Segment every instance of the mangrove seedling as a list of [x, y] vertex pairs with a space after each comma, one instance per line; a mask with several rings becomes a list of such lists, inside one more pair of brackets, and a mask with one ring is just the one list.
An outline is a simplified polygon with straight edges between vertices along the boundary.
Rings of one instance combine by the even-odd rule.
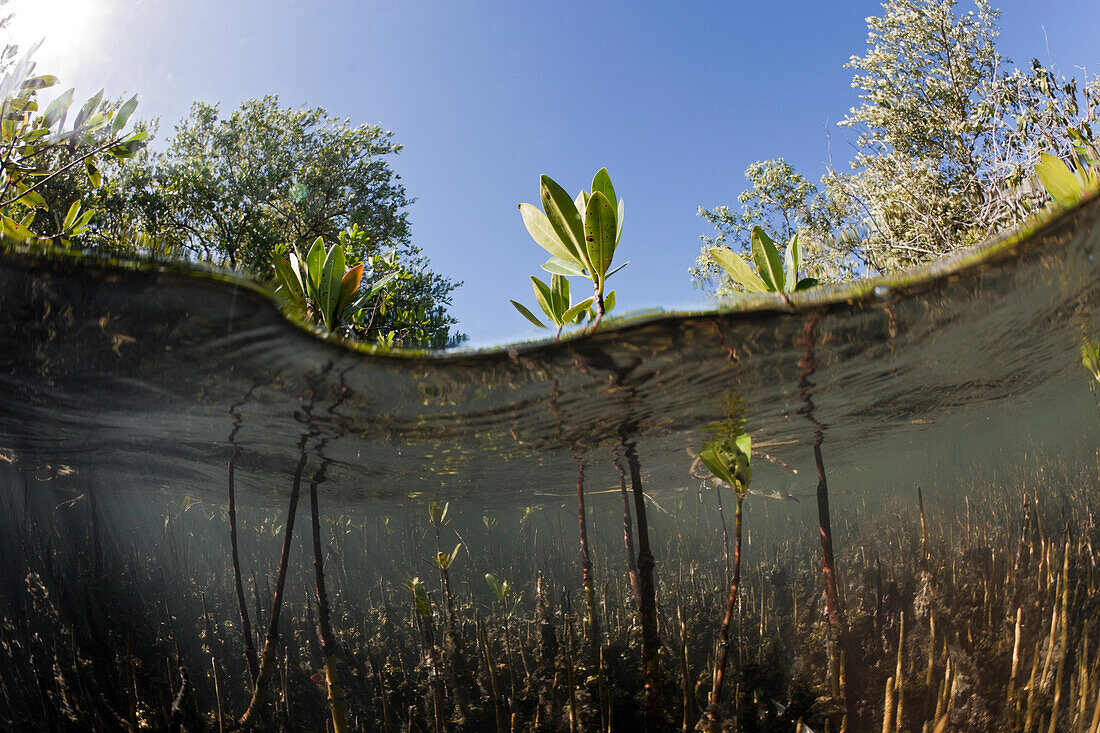
[[710, 247], [708, 255], [738, 284], [748, 293], [769, 292], [791, 293], [807, 289], [818, 284], [816, 279], [807, 277], [799, 278], [799, 270], [802, 258], [802, 252], [797, 233], [792, 236], [782, 255], [773, 241], [759, 225], [752, 228], [750, 239], [756, 271], [738, 254], [723, 246]]
[[347, 269], [344, 248], [339, 242], [326, 250], [322, 237], [317, 237], [307, 254], [301, 258], [292, 247], [288, 259], [276, 258], [275, 273], [278, 286], [276, 291], [289, 304], [308, 314], [312, 320], [323, 325], [330, 332], [335, 330], [355, 312], [365, 307], [397, 274], [393, 272], [362, 288], [363, 263]]
[[[581, 324], [588, 316], [595, 298], [591, 297], [572, 305], [568, 280], [565, 276], [554, 273], [549, 286], [537, 277], [531, 276], [532, 284], [537, 302], [550, 323], [556, 326], [555, 340], [559, 339], [563, 326], [572, 323]], [[549, 328], [525, 306], [514, 300], [510, 300], [514, 307], [535, 326], [542, 328]], [[605, 309], [614, 304], [614, 290], [605, 299]]]
[[742, 505], [752, 478], [751, 457], [751, 436], [743, 432], [744, 421], [734, 414], [729, 419], [708, 429], [720, 431], [719, 437], [706, 443], [698, 458], [716, 478], [730, 486], [736, 497], [734, 558], [733, 571], [726, 611], [719, 632], [719, 653], [715, 668], [713, 687], [709, 700], [711, 711], [717, 706], [721, 694], [729, 652], [728, 633], [736, 605], [740, 578], [740, 565], [742, 538]]
[[[540, 179], [541, 211], [530, 203], [520, 203], [519, 207], [525, 226], [535, 242], [552, 256], [541, 267], [550, 273], [567, 277], [583, 277], [592, 283], [591, 321], [593, 330], [597, 328], [603, 316], [613, 305], [612, 294], [605, 293], [606, 281], [626, 264], [612, 270], [611, 265], [622, 231], [624, 204], [616, 195], [606, 168], [601, 168], [593, 178], [591, 193], [582, 190], [574, 199], [558, 184], [545, 174]], [[513, 301], [518, 310], [531, 320], [530, 314]]]

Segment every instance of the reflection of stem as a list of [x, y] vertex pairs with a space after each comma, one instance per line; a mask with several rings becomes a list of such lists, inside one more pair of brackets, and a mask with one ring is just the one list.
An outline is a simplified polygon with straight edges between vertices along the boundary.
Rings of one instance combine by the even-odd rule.
[[626, 485], [626, 475], [617, 456], [613, 462], [620, 475], [620, 491], [623, 507], [623, 524], [624, 546], [626, 551], [629, 579], [634, 596], [636, 609], [641, 610], [641, 591], [639, 586], [638, 569], [633, 539], [633, 531]]
[[578, 468], [578, 473], [576, 486], [582, 573], [582, 579], [586, 601], [589, 641], [591, 645], [591, 663], [595, 668], [599, 660], [599, 623], [596, 605], [592, 563], [589, 550], [584, 495], [584, 464], [576, 457]]
[[238, 404], [232, 405], [229, 410], [235, 423], [227, 441], [233, 446], [233, 453], [228, 463], [228, 516], [232, 565], [245, 649], [245, 656], [251, 680], [255, 685], [258, 675], [258, 662], [250, 619], [244, 594], [240, 568], [236, 514], [234, 471], [235, 465], [241, 454], [240, 448], [236, 445], [235, 440], [243, 422], [242, 417], [236, 412], [247, 400], [257, 385], [255, 383]]
[[822, 550], [823, 572], [825, 580], [827, 609], [830, 625], [835, 627], [844, 621], [844, 615], [839, 603], [836, 581], [835, 564], [832, 542], [828, 489], [821, 448], [824, 436], [824, 426], [815, 418], [811, 390], [814, 385], [809, 381], [817, 366], [813, 351], [813, 331], [818, 319], [814, 317], [808, 321], [800, 344], [805, 348], [805, 355], [798, 364], [803, 368], [799, 382], [799, 392], [806, 406], [799, 410], [814, 427], [814, 455], [818, 478], [817, 495], [820, 534]]
[[638, 567], [640, 598], [639, 611], [642, 633], [642, 661], [645, 680], [644, 705], [647, 730], [657, 730], [659, 726], [658, 701], [658, 662], [657, 658], [659, 642], [657, 631], [654, 573], [655, 559], [650, 550], [645, 500], [640, 473], [640, 467], [634, 442], [625, 445], [625, 454], [629, 465], [638, 531]]
[[[311, 413], [315, 396], [315, 389], [311, 386], [308, 390], [309, 398], [304, 408], [308, 428], [302, 435], [298, 443], [299, 461], [294, 472], [280, 561], [272, 603], [269, 623], [254, 689], [249, 705], [240, 721], [240, 728], [249, 726], [262, 707], [268, 683], [271, 677], [279, 631], [279, 621], [282, 599], [293, 536], [293, 531], [302, 478], [307, 460], [306, 446], [309, 439], [315, 435], [317, 429], [313, 426]], [[331, 369], [331, 363], [324, 371]]]
[[[323, 458], [310, 483], [310, 495], [316, 592], [318, 608], [318, 627], [328, 692], [328, 698], [332, 719], [334, 733], [344, 733], [348, 730], [343, 693], [338, 683], [336, 668], [336, 646], [331, 628], [330, 613], [325, 584], [322, 547], [321, 549], [317, 487], [324, 479], [328, 460]], [[324, 446], [324, 439], [318, 448], [318, 456]]]
[[742, 514], [743, 494], [738, 493], [736, 501], [735, 522], [735, 537], [733, 575], [730, 586], [730, 592], [725, 616], [720, 629], [719, 654], [715, 670], [714, 682], [710, 702], [712, 708], [717, 705], [723, 685], [729, 650], [728, 633], [737, 602], [740, 574], [740, 567], [742, 536]]

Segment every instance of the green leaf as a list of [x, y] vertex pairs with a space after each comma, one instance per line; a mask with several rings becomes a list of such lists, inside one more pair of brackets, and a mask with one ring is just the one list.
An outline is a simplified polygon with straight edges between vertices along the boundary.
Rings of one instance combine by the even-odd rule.
[[544, 212], [556, 234], [574, 259], [591, 271], [584, 242], [584, 229], [581, 217], [572, 199], [563, 188], [546, 175], [542, 175], [540, 181], [540, 191]]
[[589, 199], [585, 213], [584, 230], [585, 243], [589, 261], [592, 266], [592, 274], [601, 287], [612, 260], [615, 249], [615, 212], [613, 206], [603, 193], [595, 191]]
[[800, 266], [801, 254], [801, 248], [798, 239], [798, 234], [795, 233], [785, 249], [784, 254], [784, 263], [785, 285], [787, 292], [793, 290], [798, 279], [798, 271]]
[[22, 194], [16, 202], [28, 207], [47, 209], [48, 206], [44, 198], [36, 191], [27, 191], [28, 187], [24, 185], [18, 185], [16, 191]]
[[619, 199], [617, 207], [616, 240], [616, 245], [617, 245], [621, 237], [624, 215], [624, 204], [623, 199]]
[[535, 293], [536, 299], [546, 316], [556, 324], [560, 323], [558, 315], [554, 310], [552, 306], [552, 295], [550, 289], [544, 282], [533, 276], [531, 276], [532, 285]]
[[553, 257], [541, 265], [542, 269], [548, 272], [568, 276], [585, 276], [586, 274], [582, 266], [570, 260], [566, 260], [557, 257]]
[[820, 283], [816, 278], [804, 278], [798, 281], [794, 288], [794, 292], [799, 292], [816, 286]]
[[51, 102], [43, 116], [44, 123], [47, 128], [51, 128], [60, 121], [63, 121], [66, 114], [73, 101], [74, 89], [70, 88], [61, 94]]
[[80, 201], [74, 201], [70, 206], [63, 221], [62, 228], [63, 231], [69, 231], [73, 226], [80, 211], [81, 207]]
[[27, 90], [38, 90], [50, 87], [59, 83], [59, 78], [52, 75], [42, 75], [29, 78], [22, 83], [21, 88]]
[[768, 288], [761, 278], [753, 271], [747, 262], [731, 250], [725, 247], [710, 247], [707, 254], [737, 283], [741, 285], [747, 292], [766, 292]]
[[536, 207], [528, 203], [520, 203], [519, 209], [527, 231], [537, 244], [557, 259], [582, 264], [572, 251], [564, 244], [545, 214]]
[[570, 300], [569, 285], [568, 280], [563, 276], [556, 274], [552, 274], [550, 289], [551, 297], [551, 305], [557, 321], [561, 321], [560, 314], [564, 313], [569, 307]]
[[0, 230], [2, 230], [3, 237], [13, 239], [19, 241], [24, 241], [32, 239], [36, 236], [22, 224], [5, 215], [0, 214]]
[[605, 276], [604, 281], [608, 280], [612, 276], [627, 266], [631, 262], [628, 261], [608, 272]]
[[734, 486], [735, 481], [728, 465], [718, 450], [709, 445], [699, 452], [699, 459], [704, 465], [716, 478], [729, 484]]
[[785, 281], [782, 266], [782, 259], [776, 246], [772, 240], [760, 226], [754, 226], [750, 236], [752, 251], [759, 276], [764, 283], [768, 291], [783, 292]]
[[581, 190], [574, 199], [574, 203], [582, 220], [583, 219], [589, 197], [588, 191]]
[[594, 297], [590, 297], [570, 308], [562, 315], [562, 323], [569, 323], [575, 320], [578, 316], [589, 308], [594, 301]]
[[597, 192], [603, 193], [607, 200], [614, 206], [618, 200], [607, 169], [603, 167], [595, 175], [592, 182], [592, 190], [593, 194]]
[[[275, 259], [275, 266], [276, 280], [286, 291], [287, 297], [299, 302], [304, 298], [304, 290], [296, 267], [285, 259], [279, 257]], [[296, 261], [296, 257], [292, 253], [291, 257]]]
[[102, 177], [93, 159], [89, 158], [85, 160], [85, 169], [89, 180], [93, 188], [98, 188], [102, 182]]
[[122, 130], [135, 110], [138, 104], [138, 96], [136, 94], [125, 103], [124, 103], [115, 115], [112, 122], [111, 129], [112, 134], [116, 134]]
[[342, 279], [345, 272], [345, 256], [342, 247], [336, 244], [329, 250], [325, 259], [320, 286], [320, 295], [318, 303], [326, 327], [331, 330], [336, 326], [337, 308], [340, 297]]
[[100, 103], [104, 92], [102, 88], [98, 93], [89, 99], [82, 107], [74, 121], [73, 130], [80, 130], [87, 119], [93, 113]]
[[611, 291], [605, 296], [604, 301], [604, 308], [605, 314], [610, 312], [615, 306], [616, 300], [616, 296], [615, 291]]
[[537, 327], [542, 328], [546, 328], [548, 327], [544, 324], [528, 309], [520, 303], [514, 300], [510, 300], [514, 307], [526, 318]]
[[751, 445], [752, 441], [750, 435], [746, 433], [742, 433], [735, 438], [735, 445], [746, 457], [751, 457]]
[[322, 237], [318, 236], [307, 253], [304, 260], [307, 289], [307, 293], [311, 299], [317, 300], [320, 285], [323, 263], [325, 256], [325, 250]]
[[1036, 173], [1047, 192], [1056, 203], [1063, 207], [1070, 207], [1082, 198], [1080, 181], [1069, 169], [1064, 162], [1047, 152], [1042, 152], [1040, 156], [1040, 160], [1035, 169]]

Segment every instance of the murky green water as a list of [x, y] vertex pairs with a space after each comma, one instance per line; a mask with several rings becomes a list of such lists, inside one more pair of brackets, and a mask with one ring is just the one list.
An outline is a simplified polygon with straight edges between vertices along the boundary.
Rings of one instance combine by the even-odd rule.
[[[260, 651], [276, 604], [281, 610], [269, 689], [254, 721], [281, 729], [320, 730], [330, 724], [318, 630], [310, 498], [315, 486], [340, 688], [352, 727], [367, 730], [665, 730], [701, 725], [743, 730], [868, 729], [929, 730], [1088, 730], [1100, 712], [1097, 482], [1100, 415], [1081, 344], [1100, 337], [1100, 203], [1094, 201], [1032, 234], [993, 244], [922, 275], [845, 290], [749, 301], [735, 310], [642, 316], [567, 342], [431, 355], [353, 351], [288, 323], [257, 288], [219, 275], [135, 267], [7, 249], [0, 256], [0, 727], [8, 729], [220, 728], [245, 714], [253, 691], [231, 561], [227, 504], [231, 478], [238, 514], [242, 595]], [[694, 458], [733, 398], [739, 399], [755, 447], [725, 685], [714, 706], [709, 703], [731, 573], [734, 493], [692, 476]], [[826, 515], [832, 526], [839, 617], [831, 617], [819, 536]], [[300, 495], [282, 604], [274, 599], [291, 495]], [[582, 489], [592, 584], [591, 613], [582, 582], [577, 488]], [[446, 583], [429, 560], [461, 543]], [[406, 580], [422, 579], [431, 610], [418, 613]], [[439, 533], [427, 520], [431, 501], [451, 504]], [[655, 564], [648, 584], [640, 525], [644, 520]], [[512, 593], [495, 595], [484, 574], [511, 583]]]

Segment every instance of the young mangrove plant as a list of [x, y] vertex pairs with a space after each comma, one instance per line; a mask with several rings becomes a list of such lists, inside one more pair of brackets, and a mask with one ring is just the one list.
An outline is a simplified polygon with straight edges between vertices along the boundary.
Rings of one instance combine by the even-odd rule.
[[712, 247], [707, 251], [711, 259], [748, 293], [767, 292], [789, 293], [804, 290], [819, 284], [816, 279], [807, 277], [799, 278], [802, 255], [798, 234], [793, 234], [782, 255], [776, 245], [760, 226], [754, 226], [750, 238], [756, 271], [738, 254], [723, 246]]
[[[531, 279], [537, 302], [550, 323], [556, 326], [555, 340], [559, 339], [563, 326], [572, 323], [580, 324], [588, 317], [595, 298], [591, 297], [572, 305], [568, 280], [565, 276], [554, 273], [549, 286], [537, 277], [532, 276]], [[533, 324], [540, 328], [549, 328], [525, 306], [514, 300], [510, 300], [514, 307]], [[605, 299], [605, 309], [609, 310], [614, 302], [614, 290]]]
[[361, 262], [347, 270], [343, 244], [338, 243], [326, 249], [322, 237], [318, 237], [303, 258], [292, 246], [288, 259], [276, 258], [275, 273], [278, 286], [276, 291], [292, 307], [307, 314], [312, 320], [323, 325], [329, 332], [334, 331], [349, 320], [354, 312], [362, 310], [397, 274], [391, 273], [362, 288], [364, 267]]
[[[613, 293], [606, 293], [606, 281], [626, 264], [612, 270], [611, 264], [621, 236], [624, 207], [622, 199], [617, 199], [607, 168], [601, 168], [593, 178], [591, 192], [582, 190], [574, 199], [558, 184], [545, 174], [540, 179], [541, 210], [529, 203], [522, 203], [518, 205], [525, 225], [535, 242], [552, 256], [542, 267], [550, 273], [567, 277], [581, 277], [593, 283], [593, 294], [590, 305], [592, 329], [597, 328], [602, 318], [614, 305]], [[581, 309], [569, 319], [564, 318], [569, 309], [549, 308], [552, 287], [541, 294], [540, 303], [549, 318], [560, 327], [578, 317], [586, 309]], [[527, 309], [512, 301], [523, 315], [537, 325], [542, 325]], [[540, 296], [540, 289], [536, 279], [536, 295]], [[550, 314], [560, 314], [561, 320], [554, 319]], [[541, 298], [549, 301], [544, 306]]]
[[742, 506], [752, 478], [751, 455], [751, 437], [743, 431], [745, 422], [735, 404], [728, 419], [707, 428], [718, 432], [718, 437], [706, 443], [699, 454], [699, 459], [714, 477], [728, 485], [734, 492], [736, 498], [733, 572], [725, 614], [719, 632], [719, 648], [707, 715], [712, 720], [721, 695], [729, 653], [728, 635], [736, 605], [740, 578], [742, 535]]

